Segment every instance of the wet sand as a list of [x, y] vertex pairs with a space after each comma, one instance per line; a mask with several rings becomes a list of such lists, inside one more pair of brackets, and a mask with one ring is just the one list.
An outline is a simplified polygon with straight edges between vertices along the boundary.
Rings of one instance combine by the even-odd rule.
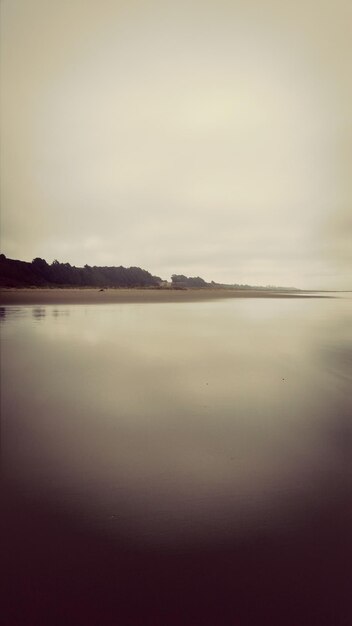
[[[337, 498], [326, 507], [318, 508], [315, 516], [307, 520], [307, 527], [286, 532], [250, 534], [202, 546], [197, 545], [175, 546], [168, 549], [133, 546], [117, 533], [113, 536], [100, 534], [81, 520], [70, 517], [57, 507], [25, 497], [22, 490], [11, 484], [11, 495], [6, 503], [4, 522], [6, 535], [11, 527], [11, 541], [5, 541], [3, 563], [5, 573], [2, 615], [6, 626], [178, 626], [344, 626], [352, 623], [352, 610], [350, 597], [351, 559], [350, 519], [346, 516], [346, 504]], [[16, 545], [16, 558], [12, 550]]]
[[1, 289], [0, 294], [0, 304], [5, 305], [68, 304], [128, 303], [154, 303], [190, 302], [210, 300], [222, 298], [285, 298], [320, 297], [310, 293], [290, 291], [285, 291], [225, 289], [188, 289], [184, 290], [170, 289], [106, 289], [101, 291], [97, 288], [28, 288], [15, 289]]
[[[351, 326], [349, 301], [273, 301], [263, 300], [203, 303], [174, 307], [78, 307], [62, 306], [62, 316], [57, 317], [59, 307], [29, 306], [2, 312], [2, 512], [0, 524], [3, 535], [2, 565], [4, 573], [1, 613], [3, 626], [352, 626], [351, 582], [352, 578], [352, 435], [350, 413], [348, 339]], [[111, 290], [115, 296], [169, 297], [204, 296], [200, 291], [176, 292]], [[44, 295], [60, 298], [63, 294], [101, 297], [107, 293], [96, 290], [45, 290]], [[40, 294], [43, 290], [12, 291], [15, 296]]]

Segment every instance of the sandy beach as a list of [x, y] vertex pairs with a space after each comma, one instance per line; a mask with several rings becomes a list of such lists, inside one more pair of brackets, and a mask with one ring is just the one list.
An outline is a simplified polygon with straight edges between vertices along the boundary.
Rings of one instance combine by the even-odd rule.
[[75, 304], [121, 303], [151, 303], [190, 302], [210, 300], [222, 298], [287, 298], [318, 297], [311, 294], [299, 292], [249, 290], [207, 289], [191, 289], [183, 290], [161, 289], [106, 289], [101, 291], [97, 288], [49, 288], [15, 289], [11, 288], [0, 290], [0, 305]]

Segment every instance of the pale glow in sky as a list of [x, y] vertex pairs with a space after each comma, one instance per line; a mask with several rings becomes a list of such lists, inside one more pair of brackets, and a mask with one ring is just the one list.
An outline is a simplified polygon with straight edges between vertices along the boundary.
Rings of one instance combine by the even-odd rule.
[[300, 2], [265, 0], [170, 2], [96, 0], [2, 0], [1, 249], [8, 257], [29, 260], [37, 256], [82, 265], [138, 265], [166, 279], [176, 272], [222, 282], [293, 285], [310, 288], [352, 288], [352, 185], [351, 181], [352, 97], [352, 4], [348, 1], [307, 0]]

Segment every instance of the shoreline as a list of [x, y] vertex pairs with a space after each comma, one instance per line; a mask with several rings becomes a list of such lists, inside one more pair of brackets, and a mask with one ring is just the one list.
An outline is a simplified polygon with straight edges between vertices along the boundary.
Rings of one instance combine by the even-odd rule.
[[317, 295], [311, 292], [267, 291], [260, 290], [201, 289], [174, 290], [170, 289], [109, 288], [102, 291], [97, 288], [2, 288], [0, 292], [0, 305], [4, 305], [85, 304], [128, 303], [160, 303], [191, 302], [230, 298], [313, 298], [332, 297]]

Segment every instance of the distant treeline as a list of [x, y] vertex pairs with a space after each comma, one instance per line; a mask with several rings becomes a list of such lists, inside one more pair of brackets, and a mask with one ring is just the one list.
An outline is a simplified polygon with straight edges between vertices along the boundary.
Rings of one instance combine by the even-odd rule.
[[1, 253], [0, 258], [0, 285], [9, 287], [40, 286], [44, 287], [51, 286], [104, 287], [156, 287], [160, 285], [161, 279], [138, 267], [102, 267], [85, 265], [84, 267], [78, 267], [72, 266], [68, 263], [61, 263], [56, 260], [49, 264], [43, 259], [38, 257], [29, 262], [9, 259]]
[[270, 290], [291, 291], [293, 290], [298, 291], [297, 289], [290, 287], [278, 287], [269, 285], [265, 286], [252, 286], [248, 284], [227, 284], [217, 283], [213, 281], [207, 283], [202, 277], [188, 277], [184, 275], [178, 275], [174, 274], [172, 277], [172, 287], [177, 289], [198, 288], [232, 289], [243, 290]]
[[180, 275], [172, 274], [172, 286], [178, 288], [201, 288], [213, 286], [209, 283], [206, 283], [203, 278], [197, 277], [188, 277], [184, 275]]
[[290, 291], [297, 289], [291, 288], [269, 286], [263, 287], [244, 284], [223, 284], [212, 281], [207, 283], [202, 277], [188, 277], [184, 275], [173, 274], [170, 282], [165, 281], [145, 270], [138, 267], [92, 266], [87, 265], [80, 267], [72, 266], [68, 263], [61, 263], [56, 260], [49, 264], [43, 259], [38, 257], [31, 262], [8, 259], [4, 254], [0, 254], [0, 287], [24, 287], [28, 286], [57, 287], [71, 286], [76, 287], [114, 287], [118, 288], [139, 287], [145, 288], [150, 287], [158, 287], [178, 289], [201, 288], [229, 289], [284, 290]]

